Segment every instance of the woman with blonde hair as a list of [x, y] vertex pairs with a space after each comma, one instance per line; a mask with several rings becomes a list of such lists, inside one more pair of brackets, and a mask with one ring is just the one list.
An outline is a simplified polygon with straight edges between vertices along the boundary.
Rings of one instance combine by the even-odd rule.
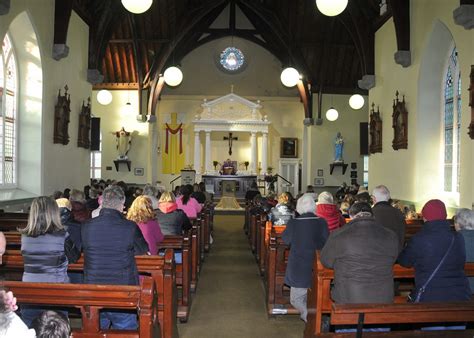
[[168, 235], [181, 235], [183, 231], [191, 228], [192, 226], [190, 221], [188, 217], [183, 210], [179, 209], [178, 208], [174, 194], [165, 190], [162, 194], [159, 200], [158, 209], [156, 212], [156, 216], [159, 223], [161, 227], [163, 234]]
[[[22, 281], [27, 282], [69, 283], [69, 279], [67, 273], [68, 263], [76, 261], [80, 257], [80, 252], [76, 247], [61, 223], [59, 208], [55, 200], [50, 197], [42, 196], [33, 200], [30, 211], [27, 226], [23, 229], [19, 229], [21, 235], [21, 251], [24, 262], [24, 270]], [[43, 310], [28, 307], [22, 309], [22, 317], [26, 324], [30, 327], [31, 321]]]
[[148, 244], [149, 250], [152, 255], [156, 255], [158, 253], [157, 244], [163, 241], [164, 236], [161, 230], [160, 226], [156, 220], [151, 199], [147, 196], [143, 195], [139, 195], [133, 202], [127, 213], [127, 219], [137, 223], [145, 239]]

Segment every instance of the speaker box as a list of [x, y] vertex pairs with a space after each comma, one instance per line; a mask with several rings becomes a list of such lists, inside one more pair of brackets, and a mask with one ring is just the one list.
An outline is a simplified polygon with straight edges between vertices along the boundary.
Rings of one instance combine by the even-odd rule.
[[368, 137], [369, 129], [368, 122], [364, 122], [360, 123], [360, 154], [363, 155], [369, 155], [369, 150], [368, 152], [369, 145], [369, 141]]
[[91, 117], [91, 151], [99, 151], [100, 149], [100, 118], [95, 117]]

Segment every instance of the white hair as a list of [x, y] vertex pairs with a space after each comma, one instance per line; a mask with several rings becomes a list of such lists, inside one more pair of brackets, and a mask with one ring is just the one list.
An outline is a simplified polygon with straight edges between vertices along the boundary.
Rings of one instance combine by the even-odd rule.
[[330, 192], [324, 191], [325, 192], [321, 192], [318, 197], [318, 204], [334, 204], [334, 200], [332, 195]]
[[316, 207], [315, 202], [313, 196], [309, 193], [304, 193], [297, 201], [296, 210], [300, 215], [306, 213], [315, 213], [315, 209]]
[[373, 189], [372, 195], [375, 197], [376, 202], [388, 201], [391, 198], [389, 189], [385, 186], [383, 185], [379, 185]]
[[461, 230], [474, 230], [474, 211], [471, 210], [466, 208], [462, 208], [458, 210], [457, 211], [455, 217], [455, 221]]

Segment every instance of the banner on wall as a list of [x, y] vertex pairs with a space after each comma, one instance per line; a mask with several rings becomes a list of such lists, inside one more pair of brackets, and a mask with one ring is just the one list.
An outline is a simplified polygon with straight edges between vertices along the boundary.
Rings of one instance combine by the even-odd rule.
[[183, 144], [184, 123], [178, 120], [178, 113], [171, 113], [167, 121], [163, 124], [164, 148], [162, 152], [162, 156], [163, 174], [176, 174], [181, 172], [185, 165], [185, 148]]

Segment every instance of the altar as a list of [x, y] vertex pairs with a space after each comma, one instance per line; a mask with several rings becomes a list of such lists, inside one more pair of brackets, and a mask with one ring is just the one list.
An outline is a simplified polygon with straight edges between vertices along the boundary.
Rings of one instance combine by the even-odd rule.
[[255, 175], [203, 175], [202, 180], [204, 183], [207, 191], [214, 194], [214, 198], [219, 198], [225, 195], [235, 194], [235, 198], [240, 199], [244, 199], [246, 192], [250, 189], [252, 182], [257, 182], [257, 176]]

